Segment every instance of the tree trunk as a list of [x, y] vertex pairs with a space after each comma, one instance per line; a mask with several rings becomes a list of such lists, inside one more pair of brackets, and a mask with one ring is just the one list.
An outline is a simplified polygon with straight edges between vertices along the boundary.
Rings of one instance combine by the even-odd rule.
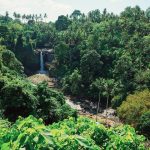
[[107, 97], [106, 110], [106, 126], [107, 124], [107, 119], [108, 119], [107, 115], [108, 103], [109, 99], [109, 95], [108, 93]]
[[96, 121], [97, 123], [97, 119], [99, 111], [99, 107], [101, 98], [100, 95], [100, 90], [99, 93], [99, 99], [97, 107], [97, 112], [96, 117]]

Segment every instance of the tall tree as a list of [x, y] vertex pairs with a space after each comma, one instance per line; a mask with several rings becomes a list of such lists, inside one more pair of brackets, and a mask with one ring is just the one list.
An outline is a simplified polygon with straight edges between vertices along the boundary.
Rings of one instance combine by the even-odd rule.
[[70, 24], [70, 21], [66, 16], [62, 15], [58, 17], [58, 20], [56, 20], [55, 25], [56, 29], [60, 31], [65, 30], [67, 29]]
[[80, 70], [81, 68], [81, 73], [83, 81], [86, 86], [89, 86], [93, 80], [101, 74], [101, 71], [100, 71], [102, 67], [102, 63], [103, 64], [101, 60], [101, 56], [94, 50], [92, 50], [83, 55], [82, 59], [81, 60], [81, 65]]
[[80, 10], [74, 10], [72, 14], [71, 13], [71, 18], [76, 19], [80, 19], [78, 18], [82, 15]]

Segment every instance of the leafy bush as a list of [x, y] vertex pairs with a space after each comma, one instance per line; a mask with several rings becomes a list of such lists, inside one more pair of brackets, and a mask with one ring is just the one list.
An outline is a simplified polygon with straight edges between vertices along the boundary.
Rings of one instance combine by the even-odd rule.
[[5, 150], [10, 149], [15, 150], [24, 149], [41, 150], [39, 149], [62, 150], [94, 150], [107, 149], [128, 150], [126, 149], [133, 150], [145, 150], [143, 143], [145, 139], [143, 136], [137, 135], [135, 131], [132, 127], [128, 126], [122, 126], [114, 128], [107, 129], [102, 125], [95, 122], [87, 118], [79, 117], [76, 122], [72, 117], [63, 121], [47, 126], [44, 125], [41, 119], [37, 119], [32, 116], [28, 116], [30, 117], [24, 119], [20, 117], [10, 128], [6, 126], [2, 126], [1, 131], [3, 130], [0, 135], [0, 146], [1, 150]]
[[146, 112], [140, 117], [138, 125], [138, 129], [144, 134], [148, 136], [150, 136], [150, 111], [149, 111], [147, 112]]
[[[8, 130], [11, 126], [10, 122], [9, 122], [6, 120], [4, 120], [0, 118], [0, 138], [1, 140], [4, 135]], [[3, 143], [0, 139], [0, 145], [4, 144]]]
[[36, 110], [37, 101], [36, 97], [33, 94], [33, 90], [31, 90], [32, 86], [27, 82], [24, 80], [20, 80], [19, 78], [15, 79], [14, 79], [10, 81], [10, 79], [6, 77], [2, 77], [0, 81], [1, 85], [0, 91], [1, 95], [0, 96], [0, 100], [1, 106], [4, 112], [5, 117], [7, 117], [10, 121], [14, 121], [20, 116], [26, 117], [31, 114], [34, 114], [35, 108]]
[[143, 90], [145, 91], [134, 93], [136, 94], [131, 95], [130, 94], [127, 98], [117, 110], [118, 116], [123, 120], [128, 123], [130, 123], [136, 126], [142, 114], [148, 111], [149, 109], [150, 111], [150, 91], [148, 90]]
[[107, 141], [109, 138], [108, 134], [105, 128], [101, 127], [101, 128], [96, 127], [94, 130], [93, 135], [92, 133], [91, 137], [95, 142], [97, 145], [101, 145], [101, 147], [103, 143], [107, 142]]
[[42, 118], [47, 124], [51, 123], [67, 118], [69, 116], [74, 116], [76, 115], [76, 111], [70, 108], [70, 106], [65, 103], [65, 99], [62, 93], [56, 91], [51, 89], [48, 87], [46, 82], [44, 83], [40, 83], [37, 87], [35, 91], [35, 95], [37, 95], [38, 102], [37, 109], [37, 113], [38, 117]]
[[38, 120], [31, 116], [27, 118], [25, 120], [21, 118], [18, 120], [16, 122], [11, 128], [11, 129], [4, 133], [4, 135], [0, 141], [2, 143], [1, 145], [1, 149], [3, 150], [10, 149], [10, 148], [14, 150], [18, 150], [21, 148], [36, 150], [37, 149], [41, 149], [46, 147], [49, 148], [52, 142], [50, 137], [51, 137], [50, 133], [48, 132], [46, 128], [43, 124], [41, 119]]
[[140, 90], [138, 89], [142, 90], [140, 89], [146, 89], [144, 88], [150, 87], [150, 71], [148, 68], [147, 70], [143, 70], [136, 73], [138, 74], [135, 74], [136, 89]]
[[5, 117], [6, 117], [11, 121], [15, 121], [18, 117], [19, 116], [26, 117], [31, 114], [37, 117], [39, 117], [43, 119], [46, 123], [51, 123], [64, 119], [69, 117], [67, 116], [74, 116], [76, 117], [77, 115], [75, 110], [71, 109], [71, 107], [65, 103], [65, 99], [62, 93], [56, 91], [51, 89], [47, 86], [47, 83], [42, 83], [36, 86], [34, 86], [28, 81], [23, 78], [19, 77], [16, 78], [16, 77], [11, 74], [7, 74], [7, 76], [4, 76], [4, 75], [0, 77], [0, 109], [3, 113]]
[[111, 108], [116, 108], [120, 106], [122, 104], [123, 98], [126, 97], [120, 94], [115, 96], [114, 96], [112, 100], [111, 106], [113, 107]]
[[124, 150], [142, 150], [146, 149], [144, 147], [144, 142], [142, 145], [141, 141], [144, 141], [145, 138], [143, 136], [137, 135], [135, 129], [127, 125], [123, 126], [123, 125], [115, 128], [112, 128], [110, 129], [108, 135], [109, 133], [109, 139], [110, 139], [106, 144], [106, 149], [114, 149], [119, 150], [117, 149]]
[[81, 76], [79, 72], [79, 70], [74, 70], [74, 71], [71, 75], [67, 76], [63, 79], [63, 83], [62, 87], [63, 85], [63, 90], [66, 92], [70, 92], [74, 95], [78, 95], [80, 93], [81, 85]]
[[10, 51], [5, 49], [4, 47], [2, 51], [0, 51], [0, 58], [2, 62], [3, 67], [6, 67], [11, 70], [14, 70], [16, 73], [23, 74], [23, 69], [24, 69], [22, 65], [16, 58], [13, 52]]

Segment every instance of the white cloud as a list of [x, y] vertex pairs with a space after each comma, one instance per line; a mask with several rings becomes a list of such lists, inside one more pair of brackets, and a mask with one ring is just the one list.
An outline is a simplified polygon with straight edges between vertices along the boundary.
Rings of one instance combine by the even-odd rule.
[[114, 3], [120, 3], [124, 1], [122, 0], [109, 0], [109, 2]]
[[120, 0], [110, 0], [110, 2], [115, 3], [119, 1]]
[[11, 13], [16, 12], [22, 14], [42, 14], [47, 13], [50, 20], [55, 20], [58, 16], [62, 14], [65, 15], [72, 10], [72, 7], [70, 5], [64, 4], [57, 2], [54, 0], [0, 0], [0, 14], [4, 14], [7, 11]]

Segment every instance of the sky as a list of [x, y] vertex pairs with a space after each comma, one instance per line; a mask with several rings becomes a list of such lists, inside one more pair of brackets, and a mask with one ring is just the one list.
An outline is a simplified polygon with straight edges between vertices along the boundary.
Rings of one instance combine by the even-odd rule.
[[87, 13], [92, 10], [96, 9], [100, 9], [100, 11], [103, 11], [104, 8], [107, 8], [108, 11], [113, 13], [118, 14], [124, 10], [127, 6], [129, 6], [133, 7], [137, 5], [141, 7], [144, 11], [145, 10], [149, 7], [150, 7], [150, 0], [0, 0], [0, 14], [3, 15], [4, 15], [6, 11], [8, 11], [10, 15], [14, 13], [12, 12], [16, 12], [22, 14], [42, 14], [47, 13], [48, 17], [47, 20], [50, 21], [55, 21], [58, 17], [60, 15], [64, 15], [71, 14], [75, 9], [79, 10], [84, 13]]

